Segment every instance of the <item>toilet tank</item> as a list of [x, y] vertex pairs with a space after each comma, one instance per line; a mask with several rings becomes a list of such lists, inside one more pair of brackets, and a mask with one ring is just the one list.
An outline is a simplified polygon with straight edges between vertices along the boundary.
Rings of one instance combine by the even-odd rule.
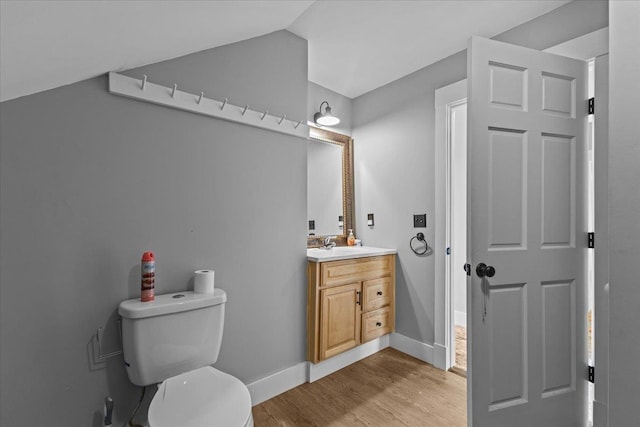
[[123, 301], [119, 306], [118, 312], [122, 318], [122, 334], [124, 361], [129, 378], [132, 383], [142, 386], [161, 382], [170, 377], [215, 363], [218, 357], [223, 333], [226, 293], [220, 289], [215, 289], [213, 294], [199, 294], [189, 291], [155, 296], [155, 300], [150, 302], [142, 302], [138, 299]]

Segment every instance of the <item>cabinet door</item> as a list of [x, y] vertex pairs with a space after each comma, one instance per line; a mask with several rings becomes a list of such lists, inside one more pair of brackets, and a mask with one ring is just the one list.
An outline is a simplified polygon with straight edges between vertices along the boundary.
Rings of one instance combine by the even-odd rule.
[[321, 290], [320, 335], [320, 360], [328, 358], [357, 346], [360, 342], [360, 322], [361, 318], [360, 301], [360, 283], [354, 283]]

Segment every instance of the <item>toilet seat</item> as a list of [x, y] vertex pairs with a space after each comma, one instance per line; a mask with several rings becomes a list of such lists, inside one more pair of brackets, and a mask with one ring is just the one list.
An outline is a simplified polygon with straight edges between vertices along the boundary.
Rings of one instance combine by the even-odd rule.
[[252, 425], [251, 398], [247, 387], [237, 378], [208, 366], [172, 377], [160, 384], [156, 393], [151, 402], [148, 413], [148, 420], [151, 427], [210, 427], [217, 426], [226, 427]]

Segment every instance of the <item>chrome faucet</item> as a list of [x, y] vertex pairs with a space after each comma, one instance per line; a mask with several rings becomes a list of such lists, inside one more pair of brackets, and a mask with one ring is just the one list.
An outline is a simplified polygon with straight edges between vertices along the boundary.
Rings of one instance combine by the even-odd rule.
[[327, 236], [324, 240], [324, 246], [322, 246], [326, 249], [330, 249], [336, 246], [336, 242], [331, 240], [336, 238], [334, 237], [336, 236]]

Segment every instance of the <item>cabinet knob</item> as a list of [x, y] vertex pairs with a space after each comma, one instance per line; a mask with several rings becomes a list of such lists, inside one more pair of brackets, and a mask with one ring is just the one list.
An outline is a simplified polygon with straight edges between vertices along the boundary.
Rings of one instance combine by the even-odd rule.
[[378, 327], [382, 326], [382, 323], [380, 322], [376, 322], [376, 326]]
[[382, 294], [383, 296], [383, 292], [381, 291], [377, 291], [377, 295], [381, 296]]

